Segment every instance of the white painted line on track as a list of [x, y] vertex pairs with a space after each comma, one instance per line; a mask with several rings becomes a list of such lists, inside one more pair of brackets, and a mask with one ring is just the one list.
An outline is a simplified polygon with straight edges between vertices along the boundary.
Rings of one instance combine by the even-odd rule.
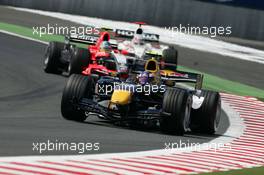
[[44, 44], [46, 44], [47, 46], [48, 42], [43, 41], [31, 38], [32, 37], [28, 37], [21, 35], [11, 32], [6, 31], [4, 30], [0, 30], [0, 33], [2, 33], [17, 37], [32, 41], [37, 42]]
[[94, 160], [89, 162], [87, 161], [71, 161], [69, 162], [74, 163], [79, 165], [83, 165], [87, 166], [88, 165], [97, 166], [102, 168], [103, 167], [108, 167], [113, 169], [113, 168], [117, 170], [117, 171], [121, 170], [125, 170], [138, 173], [145, 174], [157, 174], [158, 172], [154, 170], [149, 169], [145, 169], [134, 167], [129, 166], [131, 165], [125, 165], [119, 164], [117, 165], [113, 160], [109, 161], [105, 160]]

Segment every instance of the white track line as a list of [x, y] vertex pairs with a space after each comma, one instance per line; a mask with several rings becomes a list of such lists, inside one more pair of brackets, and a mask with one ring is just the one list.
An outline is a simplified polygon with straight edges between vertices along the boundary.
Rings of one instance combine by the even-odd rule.
[[11, 32], [6, 31], [4, 30], [0, 30], [0, 33], [2, 33], [17, 37], [32, 41], [37, 42], [44, 44], [46, 44], [47, 46], [48, 42], [47, 42], [35, 39], [21, 35]]
[[69, 161], [68, 163], [72, 164], [73, 165], [90, 166], [100, 168], [106, 170], [106, 169], [109, 170], [113, 171], [113, 169], [114, 169], [116, 173], [122, 173], [127, 172], [137, 174], [143, 174], [141, 173], [149, 174], [153, 174], [157, 173], [156, 171], [148, 170], [147, 169], [143, 170], [138, 168], [127, 166], [121, 165], [117, 165], [111, 162], [112, 163], [103, 163], [105, 162], [96, 163], [96, 161], [92, 161], [88, 162], [84, 161]]

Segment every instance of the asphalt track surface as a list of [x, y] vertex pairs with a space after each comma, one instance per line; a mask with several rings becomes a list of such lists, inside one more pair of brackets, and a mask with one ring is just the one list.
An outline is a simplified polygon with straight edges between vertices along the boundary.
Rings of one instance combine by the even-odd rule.
[[[197, 135], [189, 134], [183, 137], [166, 135], [154, 129], [136, 130], [132, 130], [128, 128], [114, 125], [103, 121], [95, 117], [88, 118], [85, 123], [79, 123], [65, 120], [61, 117], [60, 110], [60, 104], [61, 94], [67, 78], [62, 76], [49, 74], [44, 73], [42, 69], [42, 60], [45, 49], [45, 45], [32, 41], [0, 33], [0, 81], [1, 79], [0, 87], [1, 91], [0, 100], [0, 156], [27, 155], [38, 155], [38, 151], [32, 151], [34, 142], [46, 142], [49, 140], [53, 142], [59, 142], [76, 143], [81, 142], [90, 143], [100, 143], [100, 151], [92, 151], [86, 153], [101, 153], [118, 152], [139, 151], [165, 148], [165, 143], [172, 142], [197, 143], [207, 142], [223, 133], [229, 125], [228, 117], [223, 113], [221, 121], [221, 128], [218, 134], [214, 136]], [[60, 151], [58, 152], [46, 152], [43, 154], [75, 154], [76, 152], [69, 151], [69, 152]]]
[[[61, 93], [67, 79], [66, 77], [44, 73], [42, 69], [42, 59], [46, 45], [35, 42], [0, 33], [0, 120], [0, 156], [35, 155], [39, 155], [39, 153], [32, 150], [32, 144], [38, 142], [57, 141], [71, 143], [71, 142], [100, 143], [100, 151], [85, 152], [89, 154], [121, 152], [141, 151], [157, 149], [163, 149], [165, 143], [179, 143], [180, 141], [186, 143], [202, 143], [207, 142], [223, 134], [229, 126], [229, 120], [223, 112], [219, 132], [214, 136], [188, 134], [183, 137], [167, 135], [155, 130], [132, 130], [128, 128], [113, 125], [94, 117], [90, 118], [84, 123], [79, 123], [65, 120], [61, 117], [60, 110], [60, 105]], [[254, 65], [254, 73], [252, 67], [247, 65], [252, 63], [230, 58], [183, 48], [179, 48], [180, 56], [180, 63], [187, 66], [196, 68], [216, 75], [220, 74], [225, 78], [240, 77], [236, 80], [249, 84], [253, 84], [256, 87], [261, 87], [261, 80], [252, 80], [252, 77], [260, 78], [258, 72], [263, 70]], [[0, 21], [21, 25], [29, 27], [42, 25], [48, 23], [55, 23], [65, 25], [72, 25], [69, 22], [39, 15], [34, 15], [24, 12], [19, 12], [1, 7], [0, 17]], [[77, 154], [77, 152], [67, 151], [59, 151], [55, 152], [46, 152], [43, 154]], [[243, 77], [243, 73], [251, 68], [253, 73], [244, 74], [249, 76]], [[224, 69], [223, 65], [232, 67], [233, 68]], [[217, 60], [204, 59], [211, 57]], [[233, 69], [234, 64], [239, 65]], [[213, 64], [218, 67], [212, 67]]]

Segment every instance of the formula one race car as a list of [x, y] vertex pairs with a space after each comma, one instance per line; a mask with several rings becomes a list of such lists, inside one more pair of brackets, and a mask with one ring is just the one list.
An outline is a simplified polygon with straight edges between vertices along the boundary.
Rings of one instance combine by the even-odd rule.
[[116, 38], [125, 38], [125, 40], [122, 40], [117, 43], [117, 47], [121, 52], [123, 54], [132, 58], [139, 59], [144, 59], [146, 60], [152, 57], [158, 58], [162, 57], [167, 60], [167, 63], [176, 64], [177, 66], [178, 60], [178, 53], [176, 49], [172, 46], [168, 46], [162, 45], [159, 44], [159, 35], [151, 33], [146, 33], [144, 32], [142, 27], [145, 23], [141, 22], [137, 22], [135, 23], [140, 25], [139, 26], [135, 32], [134, 31], [119, 29], [105, 29], [110, 32], [114, 32]]
[[[92, 73], [102, 75], [116, 74], [118, 72], [124, 72], [126, 68], [125, 63], [126, 63], [126, 59], [124, 55], [116, 53], [115, 52], [116, 45], [114, 43], [110, 43], [110, 36], [108, 32], [102, 32], [99, 37], [88, 35], [81, 35], [75, 34], [65, 37], [65, 43], [57, 42], [50, 42], [46, 50], [45, 58], [44, 63], [44, 72], [51, 73], [60, 74], [64, 72], [67, 74], [65, 75], [78, 74], [89, 75]], [[89, 45], [87, 49], [77, 47], [70, 42], [80, 43]]]
[[[181, 135], [188, 131], [199, 132], [203, 132], [208, 134], [212, 134], [216, 132], [219, 126], [221, 111], [221, 99], [219, 93], [206, 90], [201, 90], [203, 75], [187, 72], [171, 72], [171, 70], [163, 70], [159, 63], [155, 59], [151, 59], [145, 62], [144, 71], [135, 73], [131, 73], [126, 81], [122, 81], [115, 77], [104, 77], [98, 78], [91, 76], [76, 75], [76, 74], [71, 75], [63, 92], [61, 103], [61, 109], [62, 115], [65, 119], [79, 121], [83, 121], [92, 113], [98, 114], [98, 117], [117, 122], [125, 122], [131, 126], [155, 125], [160, 127], [163, 132]], [[179, 86], [167, 86], [164, 81], [187, 82], [195, 82], [195, 89], [184, 88]]]

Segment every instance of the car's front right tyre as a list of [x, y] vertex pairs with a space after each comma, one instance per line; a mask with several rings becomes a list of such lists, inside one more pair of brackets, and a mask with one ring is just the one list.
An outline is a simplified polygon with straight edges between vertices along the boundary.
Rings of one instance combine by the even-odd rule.
[[162, 109], [163, 107], [163, 112], [169, 114], [169, 116], [165, 116], [161, 119], [160, 123], [161, 129], [163, 132], [171, 134], [182, 135], [186, 132], [187, 132], [189, 128], [190, 116], [192, 100], [191, 96], [187, 91], [183, 89], [174, 88], [171, 88], [167, 89], [164, 95]]
[[91, 55], [89, 50], [88, 49], [80, 48], [76, 48], [76, 49], [73, 54], [69, 63], [68, 68], [68, 73], [69, 75], [74, 74], [81, 74], [83, 70], [87, 67], [88, 67], [89, 63], [90, 63], [90, 59]]
[[178, 52], [174, 47], [170, 46], [169, 48], [163, 50], [163, 51], [162, 55], [165, 61], [165, 63], [173, 64], [171, 65], [167, 65], [166, 68], [163, 69], [173, 70], [171, 71], [176, 71], [178, 63]]
[[199, 132], [207, 134], [215, 134], [218, 130], [220, 124], [221, 112], [221, 98], [219, 93], [217, 92], [206, 90], [202, 90], [201, 95], [204, 99], [202, 106], [198, 109], [192, 109], [191, 114], [191, 130], [194, 132]]

